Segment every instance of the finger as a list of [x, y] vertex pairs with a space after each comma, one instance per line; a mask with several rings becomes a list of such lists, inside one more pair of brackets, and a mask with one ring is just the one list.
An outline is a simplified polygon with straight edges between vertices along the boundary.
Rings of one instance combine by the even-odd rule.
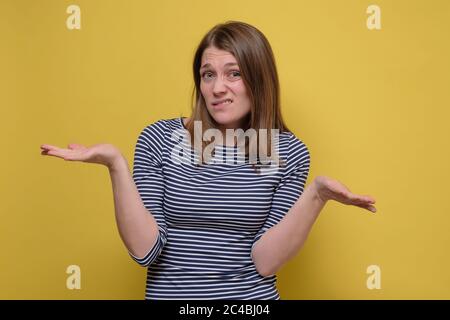
[[350, 200], [351, 200], [358, 203], [364, 203], [373, 204], [375, 203], [375, 199], [372, 197], [363, 195], [359, 195], [350, 193], [348, 196]]
[[365, 195], [367, 196], [362, 196], [366, 201], [372, 204], [373, 204], [377, 201], [371, 196]]
[[45, 155], [52, 156], [60, 158], [64, 158], [58, 151], [54, 150], [43, 150], [41, 153], [41, 155]]
[[373, 213], [376, 213], [377, 211], [377, 209], [373, 206], [369, 206], [367, 209]]
[[68, 148], [71, 149], [83, 149], [87, 148], [83, 145], [74, 143], [72, 143], [68, 145]]
[[348, 202], [349, 204], [358, 206], [367, 205], [368, 203], [366, 202], [358, 196], [353, 194], [348, 194], [347, 196]]
[[58, 147], [51, 145], [44, 144], [40, 146], [41, 149], [48, 150], [55, 150], [59, 149]]
[[367, 210], [373, 213], [376, 213], [377, 211], [377, 210], [374, 206], [370, 205], [357, 205], [357, 206]]

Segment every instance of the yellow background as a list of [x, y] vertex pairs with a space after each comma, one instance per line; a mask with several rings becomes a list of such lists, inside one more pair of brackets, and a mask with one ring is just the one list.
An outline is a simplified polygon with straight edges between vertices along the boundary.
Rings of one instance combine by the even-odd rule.
[[[345, 1], [273, 1], [251, 0], [127, 1], [123, 0], [33, 1], [2, 0], [0, 4], [0, 68], [1, 148], [0, 299], [144, 299], [145, 270], [130, 259], [119, 237], [115, 223], [111, 184], [106, 167], [41, 156], [39, 146], [44, 143], [66, 147], [68, 143], [90, 144], [108, 142], [121, 149], [131, 165], [137, 135], [144, 127], [157, 120], [189, 115], [193, 83], [191, 68], [194, 51], [202, 36], [215, 24], [229, 20], [245, 21], [257, 27], [267, 36], [274, 50], [281, 83], [282, 109], [288, 125], [311, 151], [311, 170], [307, 185], [318, 175], [326, 175], [341, 181], [355, 193], [370, 194], [376, 198], [378, 212], [374, 216], [365, 210], [333, 202], [326, 205], [302, 251], [278, 273], [282, 299], [450, 299], [450, 257], [449, 158], [450, 2], [445, 0]], [[381, 7], [382, 30], [368, 30], [366, 8], [373, 3]], [[377, 264], [381, 269], [381, 290], [369, 290], [366, 286], [366, 267]], [[81, 290], [68, 290], [66, 268], [73, 263], [81, 267]], [[81, 30], [68, 30], [66, 9], [72, 3], [81, 7]]]

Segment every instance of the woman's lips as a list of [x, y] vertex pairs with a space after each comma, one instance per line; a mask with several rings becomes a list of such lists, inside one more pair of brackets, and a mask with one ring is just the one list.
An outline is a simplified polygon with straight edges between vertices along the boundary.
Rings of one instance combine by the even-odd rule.
[[233, 103], [232, 99], [231, 102], [229, 101], [218, 104], [212, 104], [212, 107], [215, 109], [222, 109], [232, 104]]

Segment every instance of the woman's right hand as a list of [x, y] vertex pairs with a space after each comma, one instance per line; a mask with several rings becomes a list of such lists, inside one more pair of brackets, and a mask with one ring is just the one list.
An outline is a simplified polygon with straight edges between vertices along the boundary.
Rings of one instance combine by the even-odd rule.
[[40, 154], [45, 155], [54, 156], [63, 159], [67, 161], [80, 161], [90, 163], [95, 163], [104, 165], [110, 168], [122, 157], [121, 153], [114, 145], [110, 144], [96, 144], [89, 147], [79, 144], [69, 144], [67, 149], [61, 148], [47, 144], [43, 144], [41, 147], [42, 150]]

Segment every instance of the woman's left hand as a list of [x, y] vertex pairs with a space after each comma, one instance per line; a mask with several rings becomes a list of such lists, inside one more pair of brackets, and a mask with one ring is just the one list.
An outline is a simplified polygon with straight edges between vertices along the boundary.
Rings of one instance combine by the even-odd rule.
[[364, 208], [374, 213], [376, 212], [376, 208], [372, 205], [375, 203], [375, 199], [373, 197], [366, 195], [360, 195], [354, 194], [344, 185], [338, 181], [325, 176], [317, 176], [314, 180], [313, 184], [316, 190], [318, 197], [325, 203], [329, 200], [334, 200], [342, 203], [348, 205], [352, 205]]

